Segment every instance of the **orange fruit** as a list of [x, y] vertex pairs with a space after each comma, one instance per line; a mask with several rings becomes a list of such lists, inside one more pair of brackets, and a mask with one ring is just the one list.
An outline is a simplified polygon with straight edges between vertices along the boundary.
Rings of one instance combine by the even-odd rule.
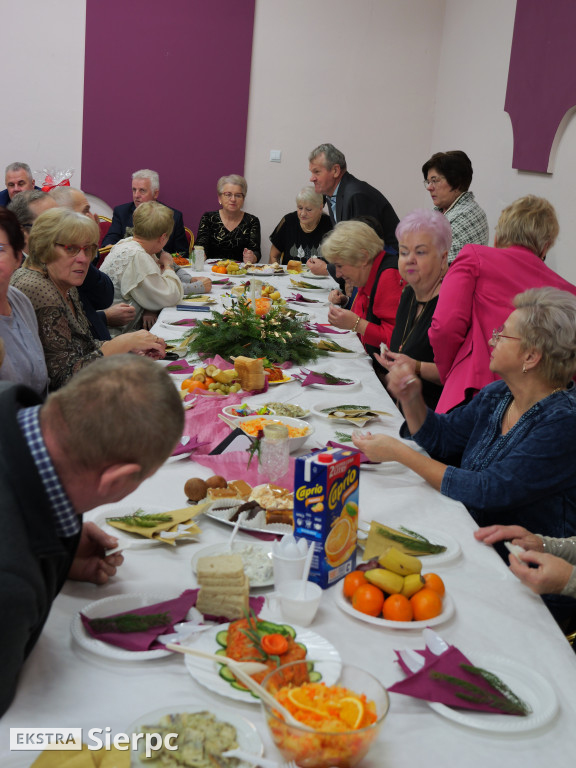
[[346, 575], [343, 585], [343, 592], [344, 596], [350, 599], [357, 588], [363, 584], [368, 583], [363, 571], [356, 570]]
[[429, 573], [423, 575], [425, 586], [435, 591], [442, 596], [445, 594], [445, 586], [443, 581], [437, 574], [433, 573]]
[[203, 389], [203, 390], [207, 389], [206, 384], [200, 381], [191, 379], [188, 379], [182, 382], [181, 388], [186, 389], [190, 392], [196, 389]]
[[358, 729], [361, 725], [364, 718], [365, 710], [363, 702], [359, 698], [353, 697], [346, 697], [340, 700], [340, 718], [353, 730]]
[[438, 616], [442, 611], [442, 597], [435, 591], [429, 587], [424, 587], [409, 599], [413, 609], [413, 617], [415, 621], [427, 620]]
[[352, 604], [355, 609], [363, 613], [373, 616], [377, 616], [381, 613], [384, 600], [384, 594], [379, 588], [371, 584], [367, 583], [359, 586], [355, 591], [352, 597]]
[[297, 708], [312, 712], [319, 715], [324, 715], [326, 711], [322, 701], [315, 698], [312, 692], [305, 687], [299, 687], [295, 688], [291, 688], [288, 692], [288, 697], [291, 703]]
[[384, 619], [394, 621], [411, 621], [413, 617], [413, 608], [409, 599], [401, 594], [393, 594], [384, 600], [382, 614]]

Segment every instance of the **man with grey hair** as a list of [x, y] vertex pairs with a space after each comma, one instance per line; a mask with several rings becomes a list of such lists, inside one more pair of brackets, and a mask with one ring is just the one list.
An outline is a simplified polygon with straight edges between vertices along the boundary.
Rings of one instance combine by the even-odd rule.
[[6, 207], [16, 194], [21, 192], [40, 188], [35, 186], [35, 182], [30, 167], [26, 163], [18, 162], [14, 162], [6, 167], [5, 176], [6, 189], [0, 191], [0, 206]]
[[[132, 176], [132, 188], [133, 202], [117, 206], [113, 209], [113, 218], [108, 232], [102, 242], [102, 247], [113, 245], [122, 239], [132, 234], [133, 226], [133, 214], [136, 208], [144, 202], [157, 200], [159, 192], [159, 176], [157, 172], [147, 169], [135, 171]], [[184, 228], [182, 212], [172, 208], [174, 216], [174, 228], [164, 250], [171, 254], [179, 253], [187, 256], [189, 251], [188, 242]]]
[[392, 205], [378, 190], [367, 183], [356, 178], [348, 172], [344, 154], [330, 143], [318, 145], [309, 155], [310, 180], [313, 184], [316, 192], [324, 195], [330, 217], [333, 225], [341, 221], [345, 221], [362, 216], [372, 216], [380, 222], [383, 230], [384, 242], [387, 250], [398, 250], [398, 244], [395, 232], [399, 219]]
[[48, 194], [41, 190], [34, 189], [24, 191], [15, 195], [6, 207], [14, 213], [17, 218], [24, 235], [25, 241], [25, 246], [24, 251], [27, 252], [28, 240], [29, 233], [34, 221], [40, 214], [49, 209], [57, 206], [57, 203]]
[[181, 399], [165, 369], [139, 355], [117, 355], [97, 360], [74, 375], [64, 387], [48, 396], [44, 405], [30, 388], [6, 382], [0, 382], [0, 520], [4, 534], [0, 539], [0, 569], [2, 576], [0, 607], [3, 623], [0, 635], [0, 716], [7, 710], [15, 694], [20, 671], [39, 638], [52, 605], [67, 578], [104, 585], [114, 574], [124, 558], [118, 553], [106, 556], [106, 551], [117, 546], [118, 540], [91, 523], [82, 524], [82, 514], [102, 504], [117, 502], [132, 492], [147, 478], [151, 476], [170, 455], [181, 435], [184, 421]]

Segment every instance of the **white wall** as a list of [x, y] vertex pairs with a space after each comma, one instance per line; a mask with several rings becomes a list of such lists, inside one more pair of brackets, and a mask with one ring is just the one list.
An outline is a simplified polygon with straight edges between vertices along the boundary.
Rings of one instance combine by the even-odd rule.
[[[431, 204], [421, 184], [421, 165], [433, 151], [461, 148], [470, 154], [475, 168], [473, 190], [490, 217], [491, 235], [502, 207], [528, 191], [549, 198], [556, 207], [562, 230], [547, 263], [566, 278], [576, 283], [574, 192], [574, 170], [576, 166], [576, 119], [569, 122], [560, 140], [551, 176], [512, 170], [512, 124], [503, 109], [516, 3], [512, 0], [332, 0], [257, 0], [246, 163], [249, 192], [246, 209], [261, 216], [264, 254], [268, 251], [268, 235], [284, 213], [294, 209], [294, 195], [308, 181], [307, 154], [318, 143], [330, 140], [345, 152], [351, 172], [381, 189], [402, 216], [415, 207]], [[35, 170], [48, 166], [76, 168], [72, 183], [80, 187], [85, 10], [85, 0], [0, 0], [3, 57], [6, 64], [2, 87], [3, 117], [0, 168], [15, 160], [28, 161]], [[280, 165], [267, 162], [270, 148], [284, 151]]]
[[[284, 213], [295, 209], [295, 195], [308, 181], [308, 153], [318, 144], [330, 141], [345, 153], [350, 172], [380, 189], [401, 216], [418, 205], [428, 204], [421, 183], [421, 166], [429, 154], [445, 0], [257, 0], [254, 37], [245, 176], [250, 187], [245, 208], [261, 217], [263, 254], [269, 254], [269, 235]], [[282, 163], [269, 163], [269, 149], [282, 149]]]
[[[76, 169], [71, 182], [73, 186], [81, 186], [82, 110], [83, 98], [85, 23], [85, 0], [0, 0], [1, 37], [4, 68], [1, 90], [3, 108], [2, 123], [2, 140], [0, 144], [0, 167], [2, 171], [10, 163], [16, 161], [27, 162], [33, 171], [45, 168]], [[44, 180], [36, 176], [37, 183]]]
[[576, 120], [570, 120], [559, 142], [552, 175], [516, 171], [512, 166], [513, 138], [511, 121], [504, 108], [516, 5], [514, 0], [447, 0], [431, 150], [464, 149], [471, 157], [474, 169], [473, 190], [478, 201], [487, 212], [490, 225], [491, 239], [501, 210], [518, 197], [530, 193], [546, 197], [556, 208], [560, 224], [560, 235], [554, 248], [548, 255], [547, 264], [571, 282], [576, 283], [576, 218], [574, 214], [574, 170], [576, 166]]

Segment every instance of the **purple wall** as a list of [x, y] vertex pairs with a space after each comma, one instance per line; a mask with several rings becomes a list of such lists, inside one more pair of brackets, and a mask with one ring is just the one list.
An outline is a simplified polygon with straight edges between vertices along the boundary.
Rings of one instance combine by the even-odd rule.
[[251, 58], [255, 0], [220, 0], [216, 3], [203, 0], [87, 0], [82, 165], [82, 184], [84, 191], [100, 197], [112, 206], [131, 201], [131, 173], [141, 168], [150, 168], [160, 173], [160, 200], [184, 212], [184, 223], [195, 232], [202, 212], [217, 209], [216, 184], [218, 177], [231, 173], [243, 174], [247, 124]]

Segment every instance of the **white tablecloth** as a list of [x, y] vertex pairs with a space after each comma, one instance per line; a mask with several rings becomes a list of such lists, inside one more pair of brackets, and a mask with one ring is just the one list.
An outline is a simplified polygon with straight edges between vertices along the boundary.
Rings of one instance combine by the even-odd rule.
[[[475, 524], [463, 506], [440, 495], [410, 471], [394, 464], [360, 472], [360, 520], [404, 525], [417, 531], [419, 526], [447, 532], [461, 544], [462, 557], [433, 569], [441, 575], [456, 608], [453, 618], [437, 627], [439, 633], [473, 659], [476, 652], [504, 656], [542, 673], [552, 684], [560, 705], [555, 719], [539, 730], [518, 734], [498, 734], [470, 729], [444, 719], [423, 702], [392, 693], [390, 712], [375, 746], [362, 764], [363, 768], [431, 766], [539, 768], [546, 763], [563, 767], [573, 763], [575, 746], [576, 657], [540, 599], [521, 585], [491, 549], [473, 540]], [[8, 728], [56, 726], [112, 729], [112, 733], [123, 732], [138, 716], [163, 706], [202, 705], [223, 716], [230, 707], [256, 724], [268, 756], [277, 757], [258, 705], [229, 700], [200, 686], [190, 677], [180, 655], [152, 662], [122, 666], [83, 651], [71, 638], [70, 621], [89, 602], [113, 595], [171, 590], [175, 595], [196, 584], [190, 561], [198, 547], [217, 542], [229, 535], [229, 527], [201, 518], [202, 542], [128, 552], [116, 578], [103, 588], [69, 581], [56, 601], [41, 638], [24, 667], [15, 701], [0, 724], [0, 766], [29, 765], [35, 755], [9, 753]], [[393, 649], [424, 647], [420, 631], [382, 629], [344, 614], [333, 601], [341, 583], [326, 591], [312, 629], [332, 641], [345, 661], [362, 666], [388, 685], [401, 678], [394, 662]], [[169, 462], [127, 499], [112, 507], [95, 509], [84, 517], [96, 520], [111, 509], [143, 507], [181, 508], [185, 503], [184, 483], [191, 476], [209, 477], [211, 472], [186, 458]], [[345, 398], [393, 413], [370, 429], [396, 435], [402, 419], [363, 357], [350, 361], [327, 357], [312, 367], [360, 379], [362, 384]], [[259, 396], [256, 401], [283, 399], [309, 406], [342, 402], [341, 394], [322, 391], [291, 382]], [[334, 437], [334, 427], [315, 415], [309, 421], [317, 429], [310, 441], [312, 446]], [[310, 305], [303, 310], [313, 313], [312, 319], [326, 320], [326, 306]], [[355, 336], [330, 336], [346, 346], [361, 348]], [[159, 321], [153, 331], [169, 339], [177, 335]], [[186, 314], [167, 308], [160, 320], [180, 318]], [[287, 277], [271, 279], [286, 293]], [[247, 534], [239, 536], [253, 542]]]

